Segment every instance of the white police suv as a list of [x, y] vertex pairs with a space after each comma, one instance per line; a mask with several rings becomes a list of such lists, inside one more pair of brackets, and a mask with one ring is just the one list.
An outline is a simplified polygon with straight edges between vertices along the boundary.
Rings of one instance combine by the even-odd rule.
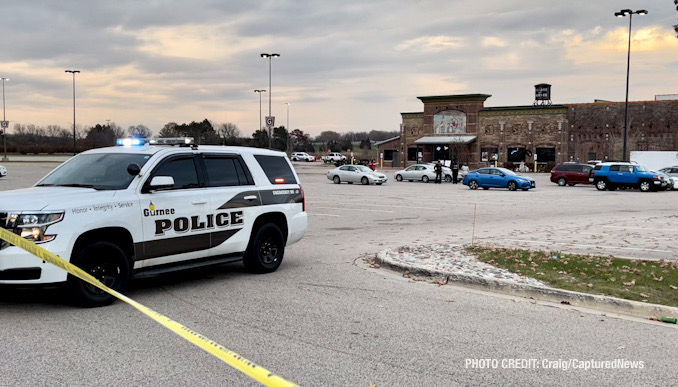
[[[120, 146], [90, 150], [77, 155], [55, 169], [30, 188], [0, 192], [0, 226], [33, 242], [81, 268], [111, 288], [123, 292], [131, 277], [153, 275], [165, 272], [242, 260], [246, 268], [255, 273], [274, 272], [281, 264], [285, 247], [300, 240], [308, 227], [304, 194], [297, 175], [285, 153], [255, 148], [193, 145], [192, 139], [117, 140]], [[90, 307], [108, 305], [115, 300], [112, 296], [68, 274], [64, 271], [4, 241], [0, 241], [0, 284], [46, 284], [65, 283], [79, 304]]]

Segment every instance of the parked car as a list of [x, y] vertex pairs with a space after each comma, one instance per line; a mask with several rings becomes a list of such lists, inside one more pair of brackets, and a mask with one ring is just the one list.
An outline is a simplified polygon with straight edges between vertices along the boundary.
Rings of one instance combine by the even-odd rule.
[[344, 164], [347, 160], [346, 156], [345, 156], [340, 153], [335, 153], [331, 152], [326, 155], [321, 157], [322, 161], [325, 163], [339, 163]]
[[589, 164], [583, 164], [566, 162], [558, 165], [551, 170], [551, 174], [550, 181], [556, 183], [560, 186], [564, 186], [566, 185], [573, 186], [576, 184], [589, 184], [589, 176], [593, 166]]
[[336, 184], [340, 184], [342, 182], [346, 182], [350, 184], [359, 182], [364, 185], [374, 184], [379, 185], [387, 182], [387, 176], [382, 173], [373, 170], [368, 167], [361, 165], [345, 165], [332, 169], [327, 174], [327, 178]]
[[671, 166], [673, 167], [668, 167], [662, 168], [658, 171], [664, 173], [668, 175], [671, 180], [671, 185], [670, 189], [674, 190], [678, 190], [678, 166]]
[[7, 175], [7, 172], [6, 167], [5, 167], [1, 165], [0, 166], [0, 177], [3, 177]]
[[474, 190], [480, 187], [486, 190], [490, 188], [507, 188], [512, 191], [519, 189], [526, 191], [532, 188], [536, 188], [535, 180], [531, 178], [519, 175], [509, 169], [503, 168], [487, 167], [473, 171], [464, 177], [462, 183], [470, 188]]
[[669, 184], [664, 177], [654, 172], [646, 170], [642, 165], [626, 162], [604, 162], [596, 165], [590, 174], [589, 181], [595, 185], [597, 189], [602, 191], [606, 189], [612, 191], [618, 188], [637, 188], [644, 192], [660, 190]]
[[311, 162], [316, 161], [316, 157], [305, 152], [296, 152], [292, 154], [290, 158], [293, 161], [302, 161]]
[[[406, 168], [407, 169], [396, 171], [394, 174], [394, 178], [398, 181], [408, 180], [409, 181], [422, 181], [427, 184], [431, 180], [435, 180], [436, 174], [434, 170], [434, 164], [426, 163], [421, 164], [416, 164]], [[448, 182], [452, 182], [452, 172], [450, 168], [443, 166], [442, 169], [442, 176], [444, 181]]]

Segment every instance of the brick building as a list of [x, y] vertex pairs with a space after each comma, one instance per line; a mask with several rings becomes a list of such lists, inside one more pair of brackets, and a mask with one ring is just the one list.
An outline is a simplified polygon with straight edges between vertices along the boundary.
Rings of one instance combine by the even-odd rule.
[[[485, 101], [492, 96], [485, 94], [454, 95], [418, 97], [424, 105], [423, 112], [401, 113], [402, 121], [399, 136], [377, 144], [380, 154], [384, 154], [384, 165], [402, 168], [420, 161], [448, 160], [467, 163], [472, 169], [496, 162], [500, 165], [515, 165], [523, 162], [532, 169], [535, 158], [539, 169], [547, 169], [554, 164], [566, 161], [578, 161], [614, 159], [622, 159], [625, 102], [598, 101], [591, 103], [555, 105], [549, 103], [526, 106], [484, 107]], [[678, 99], [672, 100], [644, 101], [629, 102], [627, 146], [628, 151], [637, 150], [678, 150]]]

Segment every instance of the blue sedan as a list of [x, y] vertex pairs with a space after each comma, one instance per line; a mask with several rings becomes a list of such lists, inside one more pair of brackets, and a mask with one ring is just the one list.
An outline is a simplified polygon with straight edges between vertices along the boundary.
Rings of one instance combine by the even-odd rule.
[[481, 168], [467, 174], [462, 181], [463, 184], [474, 190], [480, 187], [486, 190], [490, 188], [507, 188], [512, 191], [519, 189], [526, 191], [536, 187], [534, 179], [527, 177], [518, 175], [512, 171], [504, 168], [499, 168], [490, 167], [486, 168]]

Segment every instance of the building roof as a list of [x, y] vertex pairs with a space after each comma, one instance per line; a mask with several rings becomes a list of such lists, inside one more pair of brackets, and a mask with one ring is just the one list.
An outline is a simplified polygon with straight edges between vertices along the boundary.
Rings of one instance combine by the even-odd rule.
[[376, 142], [372, 145], [378, 146], [382, 144], [390, 142], [396, 140], [400, 138], [400, 136], [396, 136], [396, 137], [391, 138], [381, 141]]
[[488, 94], [459, 94], [457, 95], [428, 96], [416, 97], [424, 103], [429, 103], [452, 102], [474, 102], [479, 101], [483, 102], [492, 96]]
[[429, 145], [443, 144], [460, 143], [469, 143], [475, 141], [477, 137], [468, 135], [466, 136], [431, 136], [423, 137], [418, 139], [413, 143], [420, 145], [424, 144]]

